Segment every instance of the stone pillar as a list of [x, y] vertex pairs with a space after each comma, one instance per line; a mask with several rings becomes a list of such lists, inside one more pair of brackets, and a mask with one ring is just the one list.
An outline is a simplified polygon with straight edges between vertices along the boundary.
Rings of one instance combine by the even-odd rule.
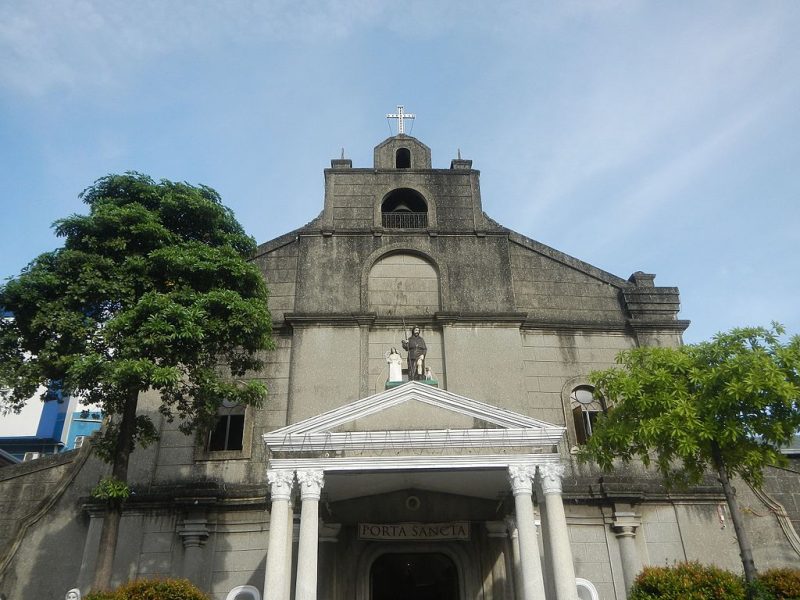
[[636, 530], [640, 524], [639, 517], [634, 512], [626, 511], [615, 511], [612, 527], [618, 540], [619, 547], [626, 593], [629, 593], [635, 579], [642, 567], [638, 551], [636, 547], [635, 540]]
[[518, 530], [515, 519], [508, 517], [506, 520], [507, 527], [511, 548], [511, 560], [514, 586], [514, 596], [515, 600], [523, 600], [521, 565], [519, 538]]
[[270, 527], [263, 596], [264, 600], [286, 600], [285, 591], [287, 582], [290, 578], [290, 573], [286, 565], [286, 552], [287, 538], [291, 533], [288, 527], [289, 505], [295, 472], [288, 470], [267, 471], [267, 480], [270, 487], [271, 500]]
[[298, 554], [295, 600], [316, 600], [317, 596], [319, 512], [318, 505], [324, 481], [323, 470], [297, 470], [297, 478], [302, 502]]
[[547, 515], [547, 534], [552, 555], [550, 562], [552, 566], [556, 600], [577, 600], [577, 588], [572, 555], [566, 518], [561, 495], [562, 489], [562, 479], [565, 467], [558, 464], [546, 464], [538, 467]]
[[513, 587], [512, 580], [511, 564], [508, 560], [508, 529], [505, 521], [486, 521], [485, 525], [487, 533], [487, 556], [491, 564], [492, 581], [491, 586], [493, 600], [512, 600], [512, 591]]
[[98, 556], [100, 535], [102, 527], [105, 509], [90, 505], [84, 507], [89, 516], [89, 523], [88, 530], [84, 546], [82, 560], [80, 570], [78, 576], [77, 587], [85, 593], [89, 591], [91, 587]]
[[[338, 580], [339, 574], [337, 545], [339, 534], [342, 528], [341, 523], [326, 523], [322, 522], [320, 525], [319, 537], [320, 547], [320, 556], [319, 573], [325, 574], [326, 579], [319, 582], [318, 588], [321, 590], [317, 600], [333, 600], [338, 595]], [[343, 578], [347, 580], [348, 576]]]
[[194, 511], [187, 514], [176, 531], [182, 540], [184, 550], [183, 559], [183, 576], [203, 588], [205, 582], [199, 581], [203, 570], [203, 552], [202, 548], [209, 536], [209, 531], [205, 512]]
[[532, 466], [509, 466], [509, 477], [515, 501], [516, 523], [518, 532], [522, 587], [523, 592], [521, 598], [525, 600], [539, 600], [544, 598], [544, 590], [540, 557], [536, 533], [535, 523], [532, 500], [532, 486], [536, 468]]

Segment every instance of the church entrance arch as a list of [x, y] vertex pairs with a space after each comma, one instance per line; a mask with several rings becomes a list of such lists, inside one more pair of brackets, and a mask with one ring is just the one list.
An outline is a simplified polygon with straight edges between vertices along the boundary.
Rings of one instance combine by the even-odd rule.
[[370, 572], [370, 600], [460, 600], [457, 569], [452, 559], [442, 553], [383, 553], [372, 565]]
[[357, 600], [464, 600], [479, 592], [480, 582], [471, 575], [478, 570], [470, 551], [457, 543], [443, 542], [425, 543], [390, 542], [384, 543], [369, 543], [359, 560], [356, 593]]

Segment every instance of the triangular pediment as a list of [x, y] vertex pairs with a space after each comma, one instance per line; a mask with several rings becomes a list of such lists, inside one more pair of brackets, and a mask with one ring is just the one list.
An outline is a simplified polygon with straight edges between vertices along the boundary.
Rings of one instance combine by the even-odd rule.
[[[566, 429], [508, 410], [418, 382], [411, 382], [273, 431], [264, 435], [264, 441], [269, 449], [277, 451], [306, 451], [337, 450], [350, 447], [381, 447], [394, 446], [406, 448], [445, 448], [450, 446], [473, 447], [477, 444], [484, 446], [543, 446], [557, 444]], [[405, 406], [410, 412], [416, 406], [423, 405], [426, 413], [438, 412], [449, 415], [451, 419], [432, 419], [428, 428], [380, 428], [381, 415], [389, 416], [401, 412]]]

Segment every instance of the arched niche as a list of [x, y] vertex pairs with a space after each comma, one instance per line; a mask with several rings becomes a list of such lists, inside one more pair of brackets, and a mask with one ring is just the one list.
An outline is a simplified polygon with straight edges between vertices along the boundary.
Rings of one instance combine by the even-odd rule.
[[384, 245], [374, 251], [366, 258], [362, 264], [360, 282], [360, 307], [363, 312], [369, 312], [369, 277], [374, 266], [385, 257], [394, 254], [411, 254], [419, 257], [431, 265], [437, 273], [439, 284], [439, 302], [440, 310], [445, 311], [449, 310], [449, 280], [447, 264], [441, 258], [431, 247], [430, 239], [422, 238], [408, 240], [403, 243], [393, 243]]
[[391, 229], [423, 229], [428, 227], [428, 204], [425, 198], [419, 191], [409, 188], [398, 188], [389, 192], [384, 198], [381, 204], [381, 223], [384, 228]]
[[400, 315], [404, 316], [433, 314], [441, 310], [440, 279], [436, 267], [424, 257], [416, 253], [408, 252], [386, 253], [373, 263], [367, 278], [367, 311], [383, 315]]

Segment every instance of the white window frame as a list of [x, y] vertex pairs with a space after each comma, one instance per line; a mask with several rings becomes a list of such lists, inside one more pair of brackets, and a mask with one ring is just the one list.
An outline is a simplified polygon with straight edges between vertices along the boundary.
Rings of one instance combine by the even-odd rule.
[[[249, 585], [242, 585], [234, 588], [230, 591], [226, 597], [226, 600], [261, 600], [261, 596], [259, 590], [253, 586]], [[239, 594], [249, 594], [251, 598], [240, 598]]]
[[582, 588], [589, 592], [591, 600], [600, 600], [599, 594], [597, 590], [593, 584], [588, 580], [581, 578], [576, 578], [576, 591], [580, 588]]

